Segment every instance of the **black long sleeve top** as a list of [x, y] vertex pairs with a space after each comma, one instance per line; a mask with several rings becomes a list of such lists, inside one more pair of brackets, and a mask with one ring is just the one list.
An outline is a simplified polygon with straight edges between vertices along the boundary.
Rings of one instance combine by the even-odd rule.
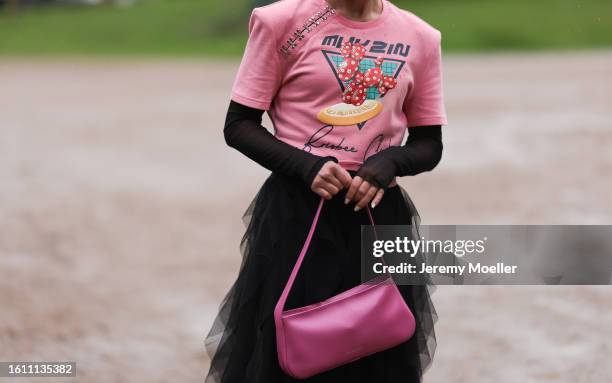
[[[271, 171], [300, 178], [309, 188], [316, 175], [325, 162], [338, 160], [333, 157], [320, 157], [292, 146], [278, 139], [262, 126], [262, 118], [264, 111], [243, 105], [232, 100], [227, 112], [224, 130], [224, 136], [228, 145], [236, 149], [254, 161]], [[382, 150], [366, 159], [356, 174], [371, 183], [379, 187], [386, 187], [397, 176], [409, 176], [432, 170], [440, 161], [443, 148], [441, 126], [410, 127], [408, 139], [404, 145], [391, 147]]]

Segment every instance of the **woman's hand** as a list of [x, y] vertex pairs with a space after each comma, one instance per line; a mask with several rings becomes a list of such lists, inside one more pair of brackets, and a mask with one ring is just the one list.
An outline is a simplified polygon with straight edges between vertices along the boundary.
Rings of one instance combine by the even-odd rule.
[[311, 190], [328, 201], [341, 190], [351, 185], [351, 176], [347, 171], [334, 161], [327, 161], [321, 168], [314, 179], [311, 186]]
[[[354, 211], [358, 211], [363, 208], [369, 203], [371, 202], [371, 207], [374, 208], [379, 204], [383, 197], [384, 193], [384, 189], [370, 183], [359, 176], [355, 176], [352, 181], [345, 199], [345, 204], [347, 204], [351, 201], [357, 201]], [[389, 187], [397, 185], [395, 178], [390, 182]]]
[[382, 199], [384, 193], [384, 189], [370, 183], [359, 176], [355, 176], [350, 185], [344, 202], [347, 204], [351, 201], [357, 201], [354, 211], [358, 211], [366, 206], [370, 201], [372, 202], [371, 206], [374, 207], [379, 204]]

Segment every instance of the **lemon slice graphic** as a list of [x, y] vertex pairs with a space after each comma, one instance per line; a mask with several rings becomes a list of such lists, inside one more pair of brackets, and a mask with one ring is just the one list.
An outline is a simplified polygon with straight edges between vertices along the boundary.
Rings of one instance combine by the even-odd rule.
[[383, 105], [380, 101], [368, 99], [362, 105], [356, 106], [342, 102], [323, 109], [317, 115], [318, 120], [326, 124], [344, 126], [359, 124], [376, 116], [383, 110]]

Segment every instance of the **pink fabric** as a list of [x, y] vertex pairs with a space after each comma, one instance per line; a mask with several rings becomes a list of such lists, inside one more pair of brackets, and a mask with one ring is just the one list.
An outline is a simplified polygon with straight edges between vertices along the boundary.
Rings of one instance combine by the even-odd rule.
[[[324, 202], [322, 197], [302, 249], [274, 311], [278, 357], [281, 368], [288, 374], [296, 378], [303, 379], [397, 345], [409, 339], [415, 332], [415, 318], [389, 275], [382, 276], [318, 303], [307, 306], [284, 311], [285, 303], [313, 237]], [[371, 212], [368, 207], [368, 216], [373, 226], [374, 222]]]
[[[249, 39], [232, 89], [231, 98], [235, 101], [254, 108], [268, 110], [273, 123], [276, 137], [296, 147], [321, 156], [335, 156], [345, 168], [355, 170], [369, 156], [387, 147], [401, 145], [407, 127], [431, 125], [445, 125], [447, 121], [443, 101], [440, 42], [441, 36], [438, 31], [414, 15], [398, 8], [387, 0], [382, 0], [383, 8], [382, 14], [372, 21], [360, 22], [349, 20], [337, 12], [313, 25], [286, 55], [281, 49], [299, 28], [327, 7], [325, 0], [282, 0], [267, 6], [254, 9], [249, 24]], [[342, 102], [343, 83], [338, 74], [338, 67], [344, 60], [341, 50], [346, 41], [361, 43], [366, 49], [362, 64], [372, 67], [377, 56], [383, 56], [383, 74], [394, 77], [398, 84], [381, 98], [374, 87], [369, 89], [369, 98], [378, 99], [383, 105], [382, 112], [364, 123], [348, 126], [328, 125], [317, 120], [317, 113], [324, 108]]]

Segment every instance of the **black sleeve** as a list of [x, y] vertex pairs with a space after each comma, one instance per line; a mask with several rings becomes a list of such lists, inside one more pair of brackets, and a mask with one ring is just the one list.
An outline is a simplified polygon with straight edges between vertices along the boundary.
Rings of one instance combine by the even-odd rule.
[[333, 157], [320, 157], [299, 149], [279, 140], [261, 125], [262, 121], [263, 110], [248, 107], [232, 100], [227, 112], [224, 130], [225, 142], [262, 166], [272, 171], [302, 179], [309, 188], [316, 175], [325, 162], [338, 160]]
[[405, 176], [414, 175], [434, 169], [441, 159], [443, 147], [442, 140], [441, 126], [423, 126], [410, 128], [408, 138], [406, 142], [403, 146], [391, 147], [383, 150], [367, 158], [367, 159], [356, 174], [376, 186], [386, 188], [395, 176]]

